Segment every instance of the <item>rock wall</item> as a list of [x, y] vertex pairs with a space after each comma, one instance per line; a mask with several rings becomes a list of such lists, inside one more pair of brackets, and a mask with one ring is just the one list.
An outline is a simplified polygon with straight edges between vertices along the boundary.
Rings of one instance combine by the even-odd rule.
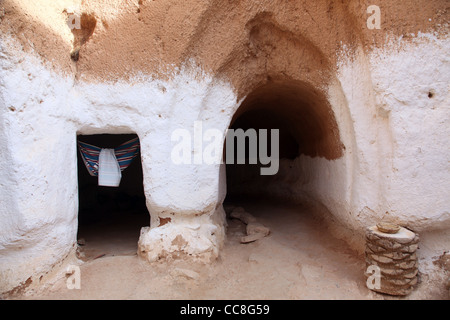
[[[225, 165], [177, 165], [169, 160], [174, 143], [170, 140], [173, 130], [184, 128], [194, 134], [194, 123], [202, 120], [203, 130], [213, 128], [225, 133], [247, 97], [261, 94], [260, 88], [294, 83], [300, 87], [306, 112], [320, 109], [315, 120], [336, 137], [321, 150], [304, 152], [294, 159], [282, 160], [279, 174], [247, 188], [298, 201], [312, 199], [325, 207], [331, 220], [354, 234], [349, 240], [361, 248], [365, 227], [387, 217], [419, 233], [434, 234], [422, 256], [430, 261], [448, 247], [450, 173], [448, 166], [449, 109], [448, 14], [444, 1], [426, 1], [409, 6], [390, 0], [381, 2], [381, 29], [368, 29], [367, 24], [369, 3], [362, 1], [318, 1], [127, 1], [4, 1], [0, 5], [0, 164], [1, 198], [0, 217], [0, 291], [4, 292], [39, 279], [73, 251], [76, 243], [78, 202], [76, 134], [136, 133], [141, 141], [142, 167], [150, 227], [143, 230], [139, 243], [142, 256], [151, 261], [164, 258], [188, 256], [203, 261], [211, 261], [219, 255], [225, 234], [225, 218], [222, 205], [226, 192]], [[66, 21], [79, 17], [80, 29], [70, 29]], [[286, 119], [296, 112], [294, 108], [283, 112]]]

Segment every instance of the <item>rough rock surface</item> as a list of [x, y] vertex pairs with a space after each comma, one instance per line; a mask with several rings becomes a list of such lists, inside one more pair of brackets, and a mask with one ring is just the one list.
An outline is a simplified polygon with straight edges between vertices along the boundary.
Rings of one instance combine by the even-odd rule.
[[[418, 246], [419, 236], [406, 228], [400, 227], [398, 232], [394, 233], [389, 233], [381, 232], [375, 225], [367, 229], [366, 238], [366, 249], [365, 253], [367, 270], [372, 266], [378, 266], [381, 278], [379, 284], [368, 287], [377, 292], [399, 296], [408, 295], [414, 288], [418, 281], [418, 261], [416, 253]], [[366, 271], [366, 276], [369, 278], [373, 274]]]
[[241, 207], [237, 207], [232, 210], [230, 214], [230, 218], [238, 219], [246, 224], [246, 233], [247, 235], [241, 238], [241, 243], [249, 243], [261, 239], [270, 234], [270, 229], [259, 222], [258, 222], [256, 218]]

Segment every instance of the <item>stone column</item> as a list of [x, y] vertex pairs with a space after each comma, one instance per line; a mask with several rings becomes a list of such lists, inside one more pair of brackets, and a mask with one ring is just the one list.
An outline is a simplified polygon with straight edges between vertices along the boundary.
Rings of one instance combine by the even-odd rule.
[[374, 291], [391, 295], [401, 296], [408, 295], [414, 288], [417, 283], [418, 269], [418, 263], [416, 253], [418, 247], [419, 237], [414, 232], [402, 227], [387, 223], [378, 223], [377, 225], [368, 228], [366, 234], [366, 251], [365, 249], [367, 286]]

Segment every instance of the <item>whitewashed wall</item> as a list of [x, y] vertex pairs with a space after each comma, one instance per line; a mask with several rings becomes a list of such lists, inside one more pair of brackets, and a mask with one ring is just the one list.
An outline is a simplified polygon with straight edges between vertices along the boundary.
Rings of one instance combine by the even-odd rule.
[[[225, 196], [224, 167], [219, 165], [175, 165], [169, 160], [172, 148], [171, 133], [178, 128], [193, 130], [194, 121], [202, 120], [205, 128], [216, 128], [225, 131], [233, 114], [239, 106], [234, 90], [229, 84], [189, 67], [177, 71], [166, 81], [155, 80], [148, 74], [129, 82], [105, 83], [84, 83], [50, 70], [34, 55], [25, 53], [13, 39], [3, 37], [0, 41], [0, 149], [0, 291], [5, 292], [49, 270], [73, 251], [76, 240], [78, 212], [76, 134], [135, 133], [140, 137], [145, 194], [151, 217], [151, 228], [143, 230], [139, 242], [144, 257], [151, 261], [171, 255], [186, 254], [203, 261], [209, 261], [218, 256], [224, 237], [224, 214], [221, 204]], [[329, 99], [346, 149], [343, 158], [331, 161], [303, 156], [279, 168], [286, 171], [286, 180], [282, 180], [273, 192], [285, 192], [295, 199], [306, 195], [323, 204], [344, 227], [358, 232], [382, 218], [386, 212], [399, 222], [424, 233], [437, 229], [446, 230], [450, 228], [449, 207], [450, 174], [449, 121], [449, 80], [448, 41], [436, 39], [429, 35], [422, 35], [415, 42], [398, 49], [394, 44], [367, 56], [360, 52], [352, 59], [342, 56], [335, 79], [328, 89]], [[434, 240], [435, 253], [449, 245], [448, 235]], [[171, 222], [159, 227], [159, 217], [171, 218]], [[432, 98], [427, 98], [430, 90], [435, 94]], [[291, 179], [293, 171], [298, 179]]]

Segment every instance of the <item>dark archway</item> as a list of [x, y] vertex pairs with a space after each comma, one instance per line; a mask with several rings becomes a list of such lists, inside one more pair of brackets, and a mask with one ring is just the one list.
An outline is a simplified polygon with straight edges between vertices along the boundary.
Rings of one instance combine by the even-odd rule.
[[[139, 235], [140, 228], [148, 224], [149, 213], [146, 206], [143, 184], [143, 176], [140, 151], [128, 167], [124, 170], [118, 187], [99, 186], [97, 177], [89, 174], [78, 147], [77, 153], [78, 157], [78, 191], [79, 201], [78, 224], [78, 238], [80, 246], [85, 246], [84, 251], [88, 258], [102, 254], [121, 254], [125, 253], [134, 254], [136, 245]], [[136, 134], [98, 134], [94, 135], [79, 135], [76, 140], [103, 148], [114, 148], [129, 140], [136, 138]]]
[[[340, 140], [339, 130], [331, 107], [324, 94], [305, 83], [291, 80], [285, 81], [270, 81], [252, 91], [244, 100], [234, 115], [230, 125], [230, 129], [279, 129], [279, 150], [280, 170], [284, 181], [290, 170], [296, 170], [289, 167], [291, 162], [283, 160], [293, 160], [303, 155], [315, 158], [324, 158], [328, 160], [336, 159], [342, 156], [344, 147]], [[272, 176], [262, 176], [260, 169], [263, 165], [259, 164], [250, 164], [246, 161], [246, 164], [227, 164], [226, 168], [227, 174], [227, 200], [245, 197], [269, 197], [274, 196], [269, 190], [275, 188], [280, 179], [278, 173]], [[284, 193], [295, 193], [295, 190], [288, 190]], [[286, 189], [287, 185], [283, 183], [282, 188]], [[292, 178], [295, 179], [295, 173], [293, 172]], [[272, 188], [267, 188], [268, 184]]]

